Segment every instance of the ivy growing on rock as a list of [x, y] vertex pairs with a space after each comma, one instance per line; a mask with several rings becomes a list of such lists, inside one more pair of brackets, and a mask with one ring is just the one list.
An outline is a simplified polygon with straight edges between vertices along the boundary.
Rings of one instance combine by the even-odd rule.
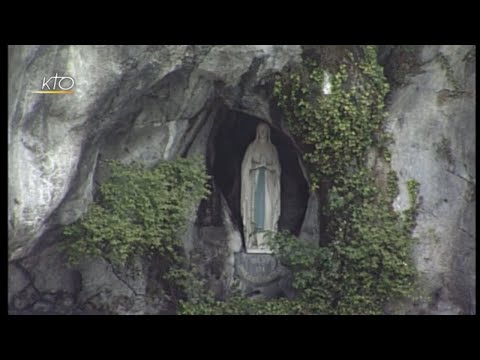
[[[274, 94], [278, 100], [278, 105], [283, 111], [288, 127], [303, 146], [305, 150], [304, 158], [306, 162], [314, 171], [310, 171], [312, 190], [317, 189], [320, 181], [325, 178], [332, 178], [346, 174], [350, 167], [362, 165], [366, 151], [374, 142], [375, 133], [380, 129], [385, 116], [384, 107], [384, 99], [389, 87], [385, 80], [382, 67], [377, 64], [375, 48], [371, 47], [364, 47], [364, 58], [355, 60], [351, 53], [340, 66], [337, 73], [330, 77], [314, 61], [307, 61], [306, 65], [280, 77], [274, 84]], [[328, 94], [323, 93], [328, 76], [330, 90]]]
[[[328, 202], [323, 210], [329, 220], [327, 231], [333, 242], [314, 251], [309, 248], [303, 256], [305, 265], [300, 272], [294, 271], [296, 279], [295, 285], [300, 291], [305, 303], [319, 305], [314, 312], [342, 314], [370, 314], [381, 313], [388, 300], [412, 295], [414, 289], [415, 269], [411, 259], [412, 235], [417, 205], [418, 184], [414, 179], [408, 182], [410, 208], [400, 215], [393, 211], [392, 202], [398, 193], [397, 178], [394, 171], [390, 171], [387, 177], [387, 186], [381, 188], [375, 184], [372, 171], [365, 166], [367, 150], [373, 147], [382, 148], [385, 160], [390, 161], [390, 154], [379, 140], [386, 137], [381, 129], [385, 118], [384, 99], [389, 88], [383, 74], [383, 69], [377, 62], [377, 55], [375, 46], [364, 46], [362, 58], [356, 59], [350, 54], [340, 66], [338, 72], [331, 77], [331, 94], [326, 94], [322, 91], [325, 85], [326, 72], [313, 62], [276, 80], [274, 91], [289, 127], [299, 143], [303, 144], [305, 151], [304, 158], [310, 169], [312, 190], [316, 190], [322, 181], [330, 184], [328, 191]], [[284, 241], [292, 242], [297, 240], [283, 235]], [[289, 254], [286, 263], [295, 264]]]
[[162, 161], [156, 167], [149, 169], [139, 164], [126, 165], [113, 161], [109, 162], [111, 177], [101, 185], [98, 201], [92, 204], [85, 215], [77, 222], [65, 228], [64, 233], [68, 239], [66, 246], [71, 263], [75, 263], [86, 256], [101, 256], [115, 264], [124, 265], [133, 255], [146, 256], [155, 253], [174, 260], [179, 258], [179, 250], [181, 246], [179, 238], [186, 225], [189, 216], [200, 199], [205, 198], [209, 192], [206, 186], [208, 178], [200, 158], [180, 158], [173, 161]]

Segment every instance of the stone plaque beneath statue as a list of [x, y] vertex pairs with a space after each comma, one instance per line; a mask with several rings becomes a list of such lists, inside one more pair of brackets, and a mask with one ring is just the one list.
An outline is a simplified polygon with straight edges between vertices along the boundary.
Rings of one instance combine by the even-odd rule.
[[273, 255], [267, 254], [254, 254], [241, 252], [235, 254], [235, 269], [237, 276], [254, 284], [265, 284], [277, 279], [279, 277], [284, 274], [284, 269]]

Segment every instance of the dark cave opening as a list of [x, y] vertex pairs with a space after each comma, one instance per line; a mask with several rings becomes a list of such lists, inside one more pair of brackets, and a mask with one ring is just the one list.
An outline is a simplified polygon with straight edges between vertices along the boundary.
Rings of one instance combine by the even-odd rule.
[[[210, 136], [210, 147], [207, 160], [209, 171], [213, 178], [212, 185], [213, 189], [212, 198], [214, 203], [218, 203], [218, 196], [215, 192], [221, 191], [230, 209], [234, 225], [243, 233], [240, 208], [241, 165], [247, 146], [254, 140], [257, 126], [262, 120], [246, 114], [230, 110], [219, 111]], [[307, 182], [300, 167], [296, 150], [289, 137], [270, 125], [271, 131], [271, 140], [277, 150], [282, 170], [281, 175], [281, 210], [279, 222], [279, 230], [288, 230], [297, 236], [300, 231], [306, 210], [309, 195]], [[219, 211], [221, 206], [215, 206]]]

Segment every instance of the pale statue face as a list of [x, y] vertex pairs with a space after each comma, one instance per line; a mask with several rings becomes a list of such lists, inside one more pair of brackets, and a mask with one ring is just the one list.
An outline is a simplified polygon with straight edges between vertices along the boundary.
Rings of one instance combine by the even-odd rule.
[[267, 140], [268, 129], [263, 125], [264, 126], [259, 126], [258, 133], [259, 131], [259, 139], [263, 142]]

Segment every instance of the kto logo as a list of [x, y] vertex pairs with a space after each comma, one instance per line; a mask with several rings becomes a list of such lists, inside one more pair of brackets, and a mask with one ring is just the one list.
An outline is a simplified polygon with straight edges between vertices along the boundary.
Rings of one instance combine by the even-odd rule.
[[56, 73], [55, 76], [51, 76], [47, 81], [47, 77], [44, 77], [43, 80], [41, 90], [33, 91], [33, 93], [54, 94], [74, 94], [73, 88], [75, 84], [73, 77], [64, 77], [58, 76], [58, 73]]

